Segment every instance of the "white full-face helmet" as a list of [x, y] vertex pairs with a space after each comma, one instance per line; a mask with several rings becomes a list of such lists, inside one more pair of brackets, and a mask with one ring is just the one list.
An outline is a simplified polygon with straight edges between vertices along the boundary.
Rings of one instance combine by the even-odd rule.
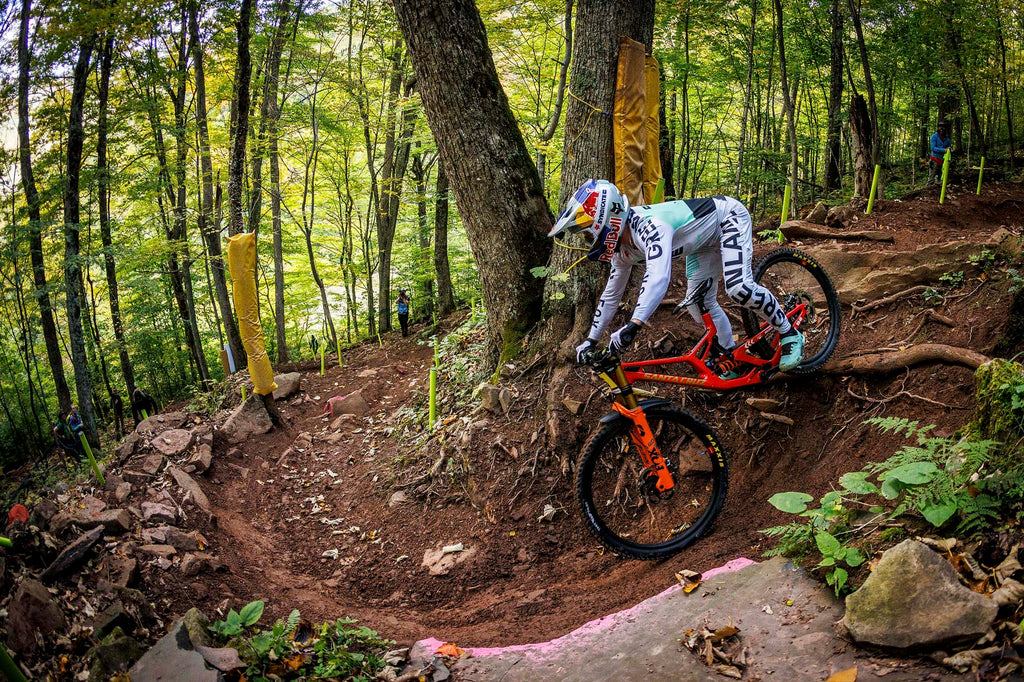
[[557, 237], [567, 231], [574, 234], [583, 234], [591, 247], [587, 257], [593, 261], [609, 262], [617, 248], [622, 233], [626, 226], [626, 218], [630, 209], [628, 200], [622, 195], [614, 184], [606, 180], [596, 180], [591, 179], [582, 185], [569, 200], [566, 207], [549, 233], [549, 237]]

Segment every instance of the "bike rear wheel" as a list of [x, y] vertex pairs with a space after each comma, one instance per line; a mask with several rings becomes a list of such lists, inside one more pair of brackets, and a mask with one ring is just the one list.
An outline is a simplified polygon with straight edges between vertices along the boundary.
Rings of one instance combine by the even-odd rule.
[[618, 554], [637, 559], [650, 560], [672, 556], [694, 542], [710, 529], [723, 507], [728, 491], [728, 471], [725, 453], [710, 427], [693, 415], [674, 406], [652, 406], [644, 411], [650, 427], [673, 475], [675, 485], [668, 495], [653, 494], [644, 474], [642, 460], [629, 434], [634, 422], [624, 418], [609, 423], [593, 434], [585, 446], [577, 479], [577, 495], [585, 525], [606, 547]]
[[[788, 311], [801, 302], [807, 302], [811, 310], [799, 329], [804, 337], [804, 356], [800, 364], [788, 372], [794, 374], [805, 374], [813, 372], [825, 364], [837, 347], [841, 331], [841, 312], [839, 298], [829, 277], [822, 266], [810, 256], [796, 249], [784, 248], [769, 253], [756, 264], [753, 274], [755, 281], [769, 289], [776, 297], [781, 305]], [[759, 332], [763, 322], [751, 311], [744, 309], [742, 313], [745, 330], [749, 337]]]

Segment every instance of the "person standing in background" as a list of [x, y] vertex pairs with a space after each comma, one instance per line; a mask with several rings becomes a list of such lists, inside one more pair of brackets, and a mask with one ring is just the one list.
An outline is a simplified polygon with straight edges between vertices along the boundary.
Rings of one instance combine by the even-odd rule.
[[941, 174], [942, 166], [944, 162], [944, 157], [947, 149], [951, 148], [952, 143], [949, 131], [949, 124], [945, 121], [939, 121], [937, 128], [937, 132], [932, 135], [930, 139], [930, 150], [928, 184], [932, 184], [938, 181], [936, 176]]
[[403, 337], [408, 337], [409, 304], [410, 300], [405, 289], [401, 289], [397, 301], [397, 309], [399, 322], [402, 330]]

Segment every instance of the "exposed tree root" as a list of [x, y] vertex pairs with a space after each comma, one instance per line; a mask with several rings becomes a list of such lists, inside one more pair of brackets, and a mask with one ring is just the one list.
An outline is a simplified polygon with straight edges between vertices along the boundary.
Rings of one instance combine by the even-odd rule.
[[906, 349], [890, 352], [869, 351], [863, 354], [832, 361], [825, 365], [821, 371], [830, 374], [884, 374], [926, 363], [938, 363], [959, 365], [976, 369], [991, 358], [972, 350], [940, 344], [920, 344]]
[[921, 293], [930, 287], [923, 285], [918, 285], [904, 290], [886, 297], [881, 298], [869, 303], [859, 306], [855, 304], [851, 307], [854, 314], [868, 311], [916, 294]]
[[812, 238], [818, 238], [844, 240], [862, 240], [888, 242], [893, 242], [894, 238], [891, 233], [879, 230], [860, 231], [836, 230], [823, 229], [815, 224], [800, 220], [792, 220], [781, 224], [780, 231], [789, 239]]

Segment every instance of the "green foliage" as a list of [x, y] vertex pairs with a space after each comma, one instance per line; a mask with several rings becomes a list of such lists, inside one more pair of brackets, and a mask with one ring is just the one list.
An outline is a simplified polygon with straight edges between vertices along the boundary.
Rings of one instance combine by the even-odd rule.
[[968, 536], [979, 533], [1004, 514], [1024, 502], [1024, 467], [1012, 472], [992, 471], [990, 464], [997, 442], [991, 440], [971, 441], [929, 435], [935, 426], [921, 426], [919, 422], [901, 418], [887, 417], [866, 420], [882, 432], [903, 436], [909, 441], [883, 462], [869, 463], [861, 470], [844, 474], [838, 480], [839, 489], [823, 495], [815, 507], [812, 496], [801, 492], [784, 492], [773, 495], [768, 502], [781, 511], [799, 516], [804, 519], [761, 531], [778, 543], [768, 554], [801, 557], [815, 549], [823, 557], [816, 568], [824, 569], [827, 583], [839, 594], [847, 584], [849, 571], [864, 562], [864, 556], [854, 544], [883, 522], [906, 516], [918, 516], [937, 529], [956, 520], [956, 533]]
[[1011, 295], [1015, 294], [1024, 289], [1024, 276], [1016, 268], [1010, 268], [1006, 270], [1006, 276], [1009, 282], [1008, 291]]
[[952, 271], [944, 273], [940, 276], [939, 281], [946, 286], [953, 289], [958, 288], [963, 285], [966, 279], [965, 273], [962, 271]]
[[224, 637], [231, 637], [241, 634], [245, 628], [252, 626], [261, 618], [264, 608], [264, 602], [257, 600], [247, 604], [238, 612], [231, 608], [225, 620], [219, 620], [212, 623], [209, 628], [214, 632]]
[[763, 241], [772, 241], [780, 243], [785, 242], [785, 237], [780, 228], [775, 228], [758, 231], [757, 236]]
[[978, 254], [973, 255], [968, 258], [968, 262], [977, 267], [986, 275], [991, 274], [995, 267], [997, 260], [997, 254], [989, 248], [982, 248]]
[[304, 679], [308, 678], [358, 680], [369, 682], [384, 667], [383, 654], [394, 642], [379, 636], [377, 632], [365, 626], [358, 626], [356, 619], [342, 618], [313, 627], [302, 621], [298, 610], [293, 610], [286, 619], [278, 619], [270, 629], [240, 637], [245, 628], [255, 623], [263, 611], [263, 602], [252, 602], [239, 613], [229, 612], [227, 621], [218, 621], [210, 627], [227, 644], [237, 649], [247, 666], [245, 677], [258, 682], [280, 679]]
[[923, 297], [925, 304], [932, 307], [936, 307], [944, 303], [946, 297], [939, 291], [932, 288], [926, 288], [923, 293]]

